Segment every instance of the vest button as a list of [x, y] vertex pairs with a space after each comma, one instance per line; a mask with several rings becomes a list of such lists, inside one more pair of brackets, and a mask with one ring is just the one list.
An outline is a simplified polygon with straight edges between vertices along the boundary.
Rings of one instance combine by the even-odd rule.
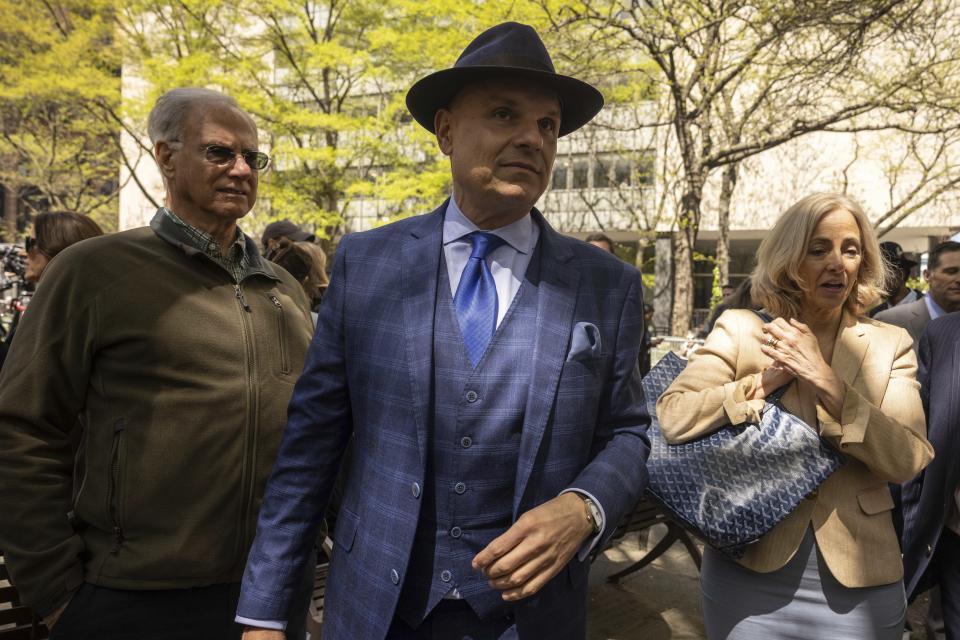
[[455, 484], [454, 490], [457, 494], [461, 494], [465, 493], [466, 490], [466, 486], [463, 482], [459, 482]]
[[461, 446], [464, 448], [469, 448], [472, 444], [472, 439], [469, 437], [463, 437], [461, 440]]
[[475, 403], [478, 399], [478, 394], [474, 390], [470, 390], [466, 392], [465, 397], [468, 403]]
[[454, 538], [460, 538], [462, 534], [462, 531], [460, 527], [456, 526], [454, 526], [450, 531], [450, 535]]
[[443, 570], [440, 575], [441, 580], [446, 583], [450, 582], [452, 579], [452, 575], [450, 571], [448, 570]]
[[421, 493], [421, 487], [417, 482], [413, 482], [411, 486], [411, 490], [412, 494], [415, 499], [420, 497]]
[[392, 569], [390, 573], [390, 578], [392, 583], [396, 585], [399, 584], [400, 579], [399, 576], [398, 572], [394, 569]]

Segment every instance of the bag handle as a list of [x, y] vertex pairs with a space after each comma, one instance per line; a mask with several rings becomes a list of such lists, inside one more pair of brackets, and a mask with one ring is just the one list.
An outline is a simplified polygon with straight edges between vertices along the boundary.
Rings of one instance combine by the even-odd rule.
[[[766, 396], [765, 400], [770, 403], [774, 404], [778, 403], [794, 380], [792, 380], [778, 388]], [[753, 309], [754, 313], [765, 323], [773, 322], [773, 318], [769, 313], [764, 310], [759, 310]]]

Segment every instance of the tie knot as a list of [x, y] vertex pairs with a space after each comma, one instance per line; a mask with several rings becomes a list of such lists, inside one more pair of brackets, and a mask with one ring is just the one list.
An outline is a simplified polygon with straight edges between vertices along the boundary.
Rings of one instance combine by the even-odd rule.
[[472, 252], [469, 258], [484, 260], [494, 250], [506, 242], [502, 238], [494, 234], [476, 231], [470, 234], [472, 245]]

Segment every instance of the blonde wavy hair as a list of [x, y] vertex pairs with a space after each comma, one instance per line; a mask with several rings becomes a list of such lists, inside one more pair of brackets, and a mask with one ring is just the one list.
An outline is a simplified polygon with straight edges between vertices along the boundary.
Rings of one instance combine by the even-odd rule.
[[801, 313], [804, 284], [799, 272], [800, 265], [806, 255], [811, 238], [817, 225], [824, 216], [837, 210], [844, 210], [853, 215], [859, 228], [861, 239], [861, 261], [855, 284], [843, 307], [855, 315], [861, 315], [881, 298], [890, 279], [889, 268], [882, 258], [877, 237], [862, 207], [854, 200], [846, 195], [833, 193], [815, 193], [802, 199], [789, 208], [779, 219], [772, 230], [760, 244], [757, 265], [752, 274], [752, 299], [774, 315], [787, 318], [798, 318]]

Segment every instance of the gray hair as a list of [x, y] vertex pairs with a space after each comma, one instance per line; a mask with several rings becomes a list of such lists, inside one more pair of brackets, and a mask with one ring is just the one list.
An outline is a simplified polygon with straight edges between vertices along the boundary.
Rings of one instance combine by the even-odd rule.
[[149, 115], [148, 122], [148, 134], [153, 145], [160, 141], [169, 142], [178, 141], [182, 139], [184, 125], [188, 116], [193, 108], [200, 104], [226, 106], [242, 112], [248, 119], [252, 120], [239, 106], [234, 98], [216, 91], [204, 88], [190, 87], [172, 89], [163, 94], [156, 102]]

